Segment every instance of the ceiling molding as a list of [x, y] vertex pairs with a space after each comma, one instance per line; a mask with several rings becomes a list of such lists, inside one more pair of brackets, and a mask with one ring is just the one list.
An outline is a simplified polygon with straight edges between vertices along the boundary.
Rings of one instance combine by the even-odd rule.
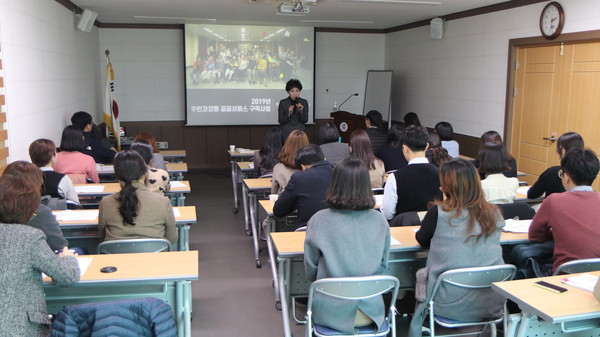
[[185, 24], [147, 24], [117, 23], [99, 23], [97, 28], [113, 28], [136, 29], [183, 29]]

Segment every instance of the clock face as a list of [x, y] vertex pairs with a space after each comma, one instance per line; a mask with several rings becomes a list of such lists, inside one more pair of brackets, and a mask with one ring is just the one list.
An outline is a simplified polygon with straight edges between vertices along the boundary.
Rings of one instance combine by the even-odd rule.
[[564, 16], [563, 15], [562, 7], [557, 3], [551, 3], [546, 6], [542, 12], [540, 19], [540, 29], [544, 37], [552, 39], [558, 37], [562, 29]]

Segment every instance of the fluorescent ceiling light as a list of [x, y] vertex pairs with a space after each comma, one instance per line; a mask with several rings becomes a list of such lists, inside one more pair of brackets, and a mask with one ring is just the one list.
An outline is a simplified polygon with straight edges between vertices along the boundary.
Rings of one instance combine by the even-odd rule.
[[305, 23], [346, 23], [365, 24], [372, 24], [375, 22], [371, 21], [356, 21], [336, 20], [300, 20], [300, 22]]
[[405, 4], [426, 5], [440, 5], [443, 3], [440, 1], [428, 1], [406, 0], [338, 0], [338, 2], [357, 3], [380, 3], [401, 4]]
[[203, 18], [182, 17], [171, 17], [151, 16], [133, 16], [134, 19], [149, 19], [170, 20], [174, 20], [195, 21], [200, 21], [215, 22], [216, 20], [217, 19]]

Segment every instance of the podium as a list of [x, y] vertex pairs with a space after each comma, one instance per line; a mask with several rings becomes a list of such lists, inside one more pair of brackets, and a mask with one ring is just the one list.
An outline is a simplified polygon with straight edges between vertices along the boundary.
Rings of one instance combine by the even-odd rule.
[[330, 113], [331, 118], [333, 118], [336, 127], [344, 143], [349, 143], [350, 136], [354, 130], [359, 129], [366, 129], [365, 121], [365, 117], [361, 115], [354, 114], [346, 111], [336, 111]]

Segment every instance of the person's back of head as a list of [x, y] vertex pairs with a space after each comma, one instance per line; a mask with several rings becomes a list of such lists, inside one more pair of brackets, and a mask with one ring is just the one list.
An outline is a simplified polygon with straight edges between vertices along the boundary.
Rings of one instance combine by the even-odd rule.
[[556, 147], [558, 155], [561, 157], [567, 152], [573, 149], [583, 150], [584, 146], [584, 141], [582, 137], [578, 133], [574, 132], [568, 132], [561, 135], [558, 139]]
[[319, 130], [319, 140], [320, 144], [325, 144], [329, 143], [338, 142], [340, 137], [337, 129], [333, 123], [329, 122], [328, 123], [320, 125]]
[[375, 162], [376, 158], [373, 152], [370, 139], [368, 135], [365, 130], [361, 129], [356, 129], [351, 135], [349, 145], [351, 154], [356, 157], [362, 160], [366, 164], [369, 169], [375, 169]]
[[308, 145], [309, 141], [307, 135], [303, 131], [299, 130], [293, 130], [288, 136], [282, 149], [279, 155], [279, 162], [290, 168], [296, 168], [295, 160], [297, 151], [302, 147]]
[[86, 146], [85, 140], [82, 131], [73, 125], [68, 125], [63, 131], [61, 138], [60, 151], [83, 151]]
[[440, 122], [435, 125], [435, 129], [438, 134], [440, 137], [441, 141], [449, 141], [453, 140], [453, 128], [451, 124], [447, 122], [443, 121], [441, 122]]
[[30, 220], [35, 211], [40, 204], [40, 189], [35, 186], [26, 178], [18, 176], [13, 176], [9, 174], [3, 174], [0, 178], [0, 223], [13, 224], [27, 224]]
[[380, 131], [385, 132], [385, 125], [383, 121], [383, 118], [380, 112], [376, 110], [370, 110], [365, 116], [365, 117], [370, 123], [373, 126], [380, 130]]
[[481, 148], [487, 143], [498, 143], [503, 144], [502, 138], [501, 138], [500, 134], [496, 131], [491, 130], [486, 132], [480, 137], [480, 148]]
[[440, 138], [438, 134], [434, 132], [429, 132], [428, 148], [428, 152], [427, 156], [430, 162], [439, 168], [442, 163], [447, 161], [451, 159], [449, 155], [447, 150], [441, 146], [441, 142]]
[[362, 160], [354, 157], [347, 157], [337, 164], [333, 172], [332, 181], [327, 192], [325, 201], [331, 209], [340, 209], [364, 210], [373, 208], [375, 203], [372, 194], [369, 170]]
[[138, 142], [142, 140], [148, 141], [150, 146], [151, 145], [154, 153], [160, 153], [157, 142], [155, 138], [152, 134], [144, 132], [142, 132], [137, 134], [136, 135], [134, 139], [135, 142]]
[[406, 127], [402, 133], [402, 137], [401, 141], [402, 145], [406, 145], [412, 152], [420, 152], [425, 151], [428, 145], [429, 134], [426, 128], [421, 126], [411, 125]]
[[141, 142], [135, 142], [130, 145], [130, 150], [137, 152], [143, 159], [146, 164], [146, 165], [150, 165], [151, 162], [153, 158], [153, 152], [152, 148], [149, 144], [145, 144]]
[[6, 166], [3, 175], [9, 175], [15, 177], [20, 177], [28, 181], [33, 185], [36, 186], [39, 191], [41, 191], [41, 187], [43, 183], [43, 172], [35, 165], [31, 163], [24, 161], [15, 161]]
[[92, 124], [93, 120], [92, 116], [88, 113], [84, 111], [78, 111], [72, 115], [71, 120], [72, 125], [79, 129], [79, 130], [83, 131], [87, 125]]
[[591, 186], [600, 171], [600, 163], [595, 152], [589, 149], [571, 149], [561, 158], [561, 165], [563, 173], [567, 175], [576, 186]]
[[325, 160], [323, 152], [319, 146], [314, 144], [310, 144], [301, 148], [297, 151], [295, 161], [296, 167], [301, 168], [302, 166], [309, 167], [315, 163]]
[[52, 160], [56, 153], [56, 147], [55, 143], [51, 140], [47, 139], [38, 139], [30, 144], [29, 150], [29, 154], [32, 161], [35, 165], [39, 167], [43, 167], [49, 164]]
[[119, 211], [125, 224], [135, 225], [134, 220], [139, 209], [139, 200], [136, 193], [136, 188], [131, 184], [134, 182], [144, 178], [147, 172], [147, 166], [140, 154], [131, 150], [127, 150], [125, 151], [119, 152], [115, 158], [114, 165], [115, 176], [122, 182], [122, 187], [120, 195], [117, 199], [120, 203]]
[[265, 136], [265, 141], [259, 153], [263, 158], [263, 167], [268, 169], [272, 169], [277, 163], [279, 155], [283, 146], [282, 142], [282, 138], [281, 131], [278, 127], [274, 127], [267, 132]]
[[390, 129], [388, 133], [388, 136], [386, 141], [388, 146], [389, 146], [396, 149], [401, 148], [402, 144], [401, 139], [402, 141], [402, 135], [404, 128], [398, 124], [394, 124]]
[[410, 113], [405, 114], [404, 118], [403, 118], [405, 126], [407, 127], [411, 125], [420, 126], [421, 126], [421, 123], [419, 118], [416, 113], [412, 112], [408, 112]]
[[500, 143], [486, 143], [479, 152], [479, 157], [480, 163], [479, 172], [484, 173], [492, 174], [499, 173], [509, 170], [506, 152], [503, 145]]

